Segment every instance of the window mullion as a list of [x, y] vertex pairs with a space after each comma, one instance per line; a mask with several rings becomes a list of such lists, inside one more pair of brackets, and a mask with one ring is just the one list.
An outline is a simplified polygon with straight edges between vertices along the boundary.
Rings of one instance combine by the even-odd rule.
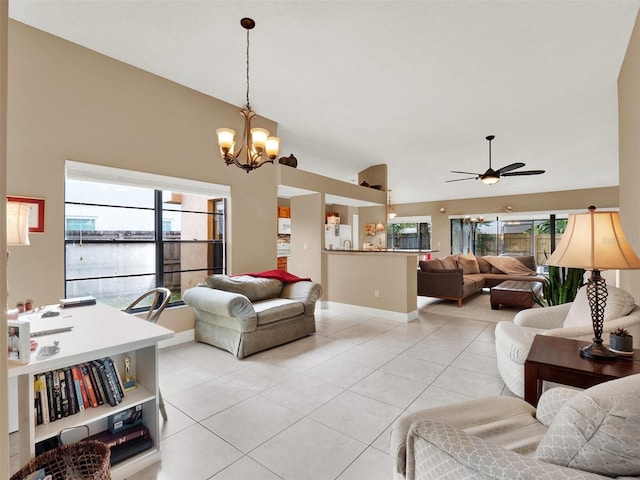
[[164, 252], [163, 229], [163, 192], [160, 190], [154, 190], [154, 208], [155, 206], [154, 214], [156, 263], [156, 286], [160, 287], [164, 286]]

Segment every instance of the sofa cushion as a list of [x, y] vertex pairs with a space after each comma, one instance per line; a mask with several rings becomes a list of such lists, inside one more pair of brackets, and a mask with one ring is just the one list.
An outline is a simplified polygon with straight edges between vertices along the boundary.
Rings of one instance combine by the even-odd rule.
[[537, 448], [535, 458], [550, 463], [609, 476], [640, 476], [640, 438], [637, 433], [640, 429], [640, 373], [601, 384], [579, 393], [567, 402], [558, 413]]
[[419, 261], [419, 266], [422, 271], [429, 272], [434, 270], [435, 269], [443, 269], [442, 264], [440, 260], [438, 259], [431, 259], [433, 260], [423, 261], [424, 260]]
[[480, 273], [489, 273], [491, 270], [491, 266], [484, 257], [476, 257], [476, 260], [478, 264]]
[[300, 315], [304, 314], [304, 304], [301, 302], [293, 300], [277, 298], [273, 298], [253, 303], [253, 307], [257, 315], [257, 326], [263, 325], [277, 321], [284, 320]]
[[457, 269], [458, 267], [457, 263], [456, 258], [455, 256], [449, 255], [449, 256], [439, 259], [442, 265], [443, 270], [444, 269]]
[[[604, 322], [628, 315], [633, 309], [635, 305], [635, 301], [633, 297], [625, 291], [613, 286], [607, 286], [608, 294], [604, 314]], [[590, 325], [592, 324], [591, 312], [587, 296], [587, 287], [585, 286], [578, 290], [576, 297], [572, 303], [563, 325], [564, 328], [571, 327]]]
[[458, 268], [461, 268], [463, 270], [463, 274], [467, 275], [468, 274], [476, 274], [480, 273], [479, 266], [475, 256], [471, 253], [467, 255], [458, 254], [457, 260]]
[[282, 290], [283, 284], [280, 280], [264, 278], [260, 278], [244, 275], [231, 277], [217, 273], [206, 278], [207, 285], [211, 288], [244, 295], [252, 302], [278, 297]]
[[535, 257], [531, 255], [524, 255], [520, 256], [516, 256], [512, 258], [515, 258], [519, 261], [526, 267], [531, 270], [535, 272], [537, 269], [536, 260], [535, 262]]
[[[519, 260], [519, 257], [501, 256], [485, 256], [484, 258], [491, 264], [492, 268], [491, 273], [497, 273], [502, 272], [512, 275], [536, 275], [535, 267], [532, 269], [526, 266], [523, 262]], [[498, 272], [494, 272], [493, 269], [499, 270]]]

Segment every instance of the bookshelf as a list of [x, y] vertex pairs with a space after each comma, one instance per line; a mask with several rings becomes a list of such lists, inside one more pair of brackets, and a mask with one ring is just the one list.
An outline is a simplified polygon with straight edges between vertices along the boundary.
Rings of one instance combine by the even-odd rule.
[[[10, 364], [7, 375], [18, 379], [18, 417], [21, 464], [25, 464], [35, 456], [35, 444], [55, 436], [63, 429], [87, 424], [91, 435], [107, 429], [107, 418], [113, 414], [142, 403], [143, 422], [147, 427], [154, 444], [152, 448], [114, 466], [110, 472], [113, 480], [122, 479], [160, 460], [160, 443], [158, 410], [157, 351], [157, 342], [172, 337], [173, 332], [165, 328], [124, 313], [112, 307], [98, 303], [94, 305], [61, 309], [61, 314], [57, 317], [43, 319], [36, 315], [31, 316], [31, 332], [67, 326], [74, 327], [69, 331], [37, 338], [40, 346], [52, 344], [55, 340], [59, 341], [60, 352], [52, 356], [40, 358], [32, 354], [31, 362], [27, 364]], [[133, 376], [136, 380], [137, 388], [127, 391], [122, 401], [113, 407], [107, 403], [95, 408], [90, 408], [47, 424], [36, 425], [33, 412], [34, 398], [34, 376], [45, 372], [75, 365], [110, 356], [122, 376], [124, 372], [124, 354], [131, 356]]]

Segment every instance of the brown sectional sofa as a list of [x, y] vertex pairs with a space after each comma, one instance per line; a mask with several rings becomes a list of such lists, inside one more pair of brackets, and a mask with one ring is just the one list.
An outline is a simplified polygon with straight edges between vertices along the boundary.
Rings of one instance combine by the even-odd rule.
[[544, 277], [536, 274], [536, 264], [533, 256], [476, 256], [458, 254], [439, 259], [435, 259], [419, 262], [419, 269], [417, 273], [418, 295], [423, 296], [435, 297], [457, 301], [458, 306], [462, 306], [462, 300], [474, 294], [484, 288], [490, 288], [508, 280], [535, 282], [544, 282]]

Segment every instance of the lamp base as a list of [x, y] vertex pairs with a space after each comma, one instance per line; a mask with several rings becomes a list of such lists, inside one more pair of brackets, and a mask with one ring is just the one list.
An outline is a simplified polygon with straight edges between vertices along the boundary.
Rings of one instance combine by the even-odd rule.
[[607, 347], [601, 343], [595, 342], [587, 346], [580, 349], [580, 353], [581, 357], [598, 359], [605, 360], [612, 360], [617, 358], [617, 355], [613, 352]]

